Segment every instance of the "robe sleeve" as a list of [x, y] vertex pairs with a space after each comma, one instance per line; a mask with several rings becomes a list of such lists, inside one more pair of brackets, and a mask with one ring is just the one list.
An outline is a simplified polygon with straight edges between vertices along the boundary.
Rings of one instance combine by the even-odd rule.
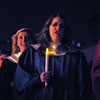
[[[70, 75], [68, 75], [72, 77], [70, 79], [71, 83], [70, 81], [69, 84], [70, 82], [69, 87], [73, 87], [72, 86], [74, 87], [69, 90], [73, 93], [74, 96], [73, 97], [71, 93], [70, 96], [72, 99], [72, 100], [76, 99], [74, 97], [76, 96], [77, 99], [75, 100], [89, 100], [87, 99], [87, 95], [88, 87], [87, 89], [88, 85], [87, 87], [88, 83], [87, 81], [88, 79], [87, 72], [88, 66], [87, 65], [87, 61], [85, 56], [82, 52], [79, 51], [73, 52], [72, 55], [69, 55], [73, 58], [75, 58], [71, 60], [70, 67], [69, 67], [71, 72], [70, 71]], [[76, 76], [74, 79], [73, 76]], [[71, 73], [73, 72], [75, 71], [75, 73]], [[73, 77], [73, 81], [72, 79]], [[73, 92], [74, 90], [74, 94]]]
[[2, 97], [6, 99], [4, 100], [8, 99], [9, 100], [10, 99], [11, 100], [13, 93], [13, 84], [12, 86], [13, 81], [16, 68], [17, 64], [16, 66], [16, 63], [13, 63], [7, 59], [5, 59], [2, 64], [1, 68], [0, 69], [0, 98], [2, 98]]
[[39, 86], [37, 85], [41, 84], [39, 73], [38, 71], [37, 73], [36, 67], [35, 69], [36, 63], [35, 59], [37, 58], [37, 55], [35, 54], [36, 50], [32, 47], [30, 47], [24, 52], [23, 53], [20, 57], [18, 63], [17, 69], [15, 74], [14, 83], [14, 90], [16, 95], [28, 94], [29, 93], [34, 90], [32, 90], [35, 86]]
[[79, 63], [78, 74], [78, 81], [79, 79], [78, 83], [79, 87], [78, 85], [79, 89], [79, 95], [78, 100], [88, 100], [89, 99], [89, 95], [88, 97], [87, 92], [88, 92], [90, 88], [89, 89], [88, 78], [89, 80], [88, 73], [88, 66], [87, 61], [85, 55], [81, 52], [80, 51], [79, 56], [80, 60], [77, 60], [81, 63]]

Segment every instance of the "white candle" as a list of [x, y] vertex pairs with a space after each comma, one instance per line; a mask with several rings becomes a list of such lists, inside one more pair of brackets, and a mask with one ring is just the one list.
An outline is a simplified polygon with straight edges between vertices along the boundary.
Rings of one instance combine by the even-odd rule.
[[[45, 56], [46, 54], [45, 61], [45, 72], [49, 71], [48, 70], [49, 62], [49, 51], [47, 47], [46, 50], [46, 52]], [[47, 82], [45, 82], [45, 86], [47, 86]]]

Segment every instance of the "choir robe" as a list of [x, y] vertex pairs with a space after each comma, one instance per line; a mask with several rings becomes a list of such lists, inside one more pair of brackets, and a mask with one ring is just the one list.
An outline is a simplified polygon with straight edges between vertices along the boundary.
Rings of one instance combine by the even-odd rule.
[[15, 56], [16, 54], [15, 55], [6, 57], [4, 60], [0, 69], [0, 100], [13, 100], [13, 82], [16, 69], [18, 60], [19, 59]]
[[100, 40], [99, 40], [96, 50], [94, 56], [92, 68], [92, 85], [93, 93], [95, 94], [96, 100], [100, 100]]
[[86, 80], [86, 70], [87, 64], [86, 59], [83, 53], [79, 51], [72, 51], [68, 52], [64, 55], [60, 56], [49, 56], [49, 71], [51, 71], [52, 75], [52, 77], [50, 81], [46, 87], [45, 84], [41, 82], [40, 78], [40, 74], [45, 71], [45, 56], [39, 56], [36, 50], [31, 46], [26, 51], [25, 49], [24, 53], [20, 56], [16, 71], [14, 81], [14, 100], [89, 100], [85, 98], [86, 96], [86, 87], [87, 89]]

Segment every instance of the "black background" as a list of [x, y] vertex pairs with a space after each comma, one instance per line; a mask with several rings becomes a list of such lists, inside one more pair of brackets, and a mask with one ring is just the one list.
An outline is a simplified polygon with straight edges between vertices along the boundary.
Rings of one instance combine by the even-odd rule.
[[9, 0], [7, 1], [4, 0], [0, 1], [0, 43], [1, 43], [0, 45], [4, 43], [8, 43], [9, 44], [10, 39], [11, 41], [11, 36], [16, 33], [16, 31], [20, 29], [21, 28], [26, 27], [31, 28], [34, 32], [35, 34], [41, 31], [42, 28], [45, 23], [51, 14], [55, 12], [59, 12], [64, 15], [68, 22], [69, 26], [71, 30], [72, 38], [72, 40], [74, 40], [81, 43], [82, 45], [82, 47], [86, 47], [98, 42], [99, 38], [97, 35], [99, 34], [99, 29], [100, 23], [96, 23], [95, 19], [96, 21], [100, 20], [100, 18], [98, 17], [100, 14], [100, 0], [61, 0], [15, 0]]

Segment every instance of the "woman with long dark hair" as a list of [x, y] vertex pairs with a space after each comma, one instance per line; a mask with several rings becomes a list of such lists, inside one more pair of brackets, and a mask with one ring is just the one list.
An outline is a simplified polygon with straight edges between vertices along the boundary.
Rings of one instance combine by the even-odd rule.
[[[62, 38], [61, 43], [64, 45], [62, 46], [68, 47], [66, 46], [70, 44], [70, 40], [71, 34], [67, 21], [62, 17], [64, 16], [62, 16], [58, 13], [56, 13], [51, 16], [50, 17], [46, 22], [43, 28], [39, 34], [38, 35], [38, 40], [41, 44], [41, 46], [39, 50], [41, 51], [41, 55], [43, 53], [45, 53], [46, 48], [50, 45], [51, 41], [51, 38], [49, 32], [49, 27], [52, 22], [53, 19], [58, 16], [59, 17], [65, 21], [63, 23], [61, 27], [60, 25], [61, 29], [59, 30], [64, 31], [63, 37], [63, 40]], [[64, 27], [64, 30], [63, 29]]]
[[[86, 93], [85, 89], [86, 87], [85, 80], [84, 76], [86, 72], [84, 74], [84, 70], [87, 65], [85, 57], [83, 53], [79, 51], [73, 51], [68, 47], [69, 41], [69, 37], [68, 35], [69, 29], [64, 20], [57, 12], [56, 14], [52, 15], [47, 21], [42, 30], [38, 35], [37, 39], [39, 43], [40, 46], [36, 49], [33, 47], [32, 46], [27, 49], [21, 56], [19, 60], [16, 72], [14, 81], [15, 97], [14, 99], [17, 100], [87, 100], [85, 99]], [[49, 60], [47, 57], [47, 54], [49, 56]], [[47, 65], [45, 68], [45, 64]], [[46, 67], [48, 67], [47, 69], [46, 71]]]

